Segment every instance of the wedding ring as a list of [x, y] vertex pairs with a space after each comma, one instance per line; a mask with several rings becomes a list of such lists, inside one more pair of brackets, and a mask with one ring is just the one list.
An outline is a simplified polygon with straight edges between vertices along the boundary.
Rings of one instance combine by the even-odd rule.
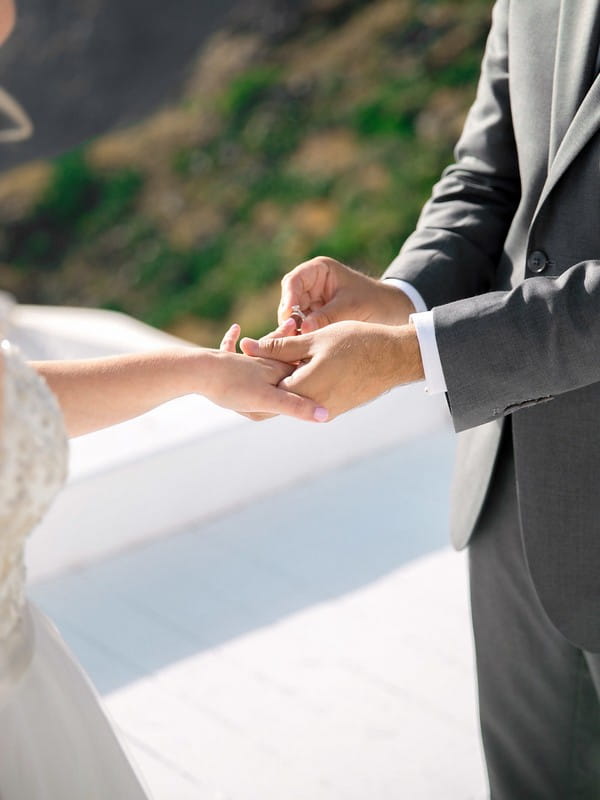
[[300, 335], [303, 321], [306, 319], [306, 315], [301, 309], [299, 305], [294, 305], [291, 309], [290, 317], [295, 320], [296, 326], [296, 333]]

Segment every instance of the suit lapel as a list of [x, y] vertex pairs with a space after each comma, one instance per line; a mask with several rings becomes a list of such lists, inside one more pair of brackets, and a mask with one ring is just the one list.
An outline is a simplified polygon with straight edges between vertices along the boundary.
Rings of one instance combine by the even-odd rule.
[[561, 0], [554, 70], [549, 157], [551, 164], [572, 123], [592, 81], [598, 52], [598, 24], [600, 17], [599, 0]]
[[561, 0], [561, 4], [554, 69], [549, 154], [549, 170], [547, 179], [539, 200], [535, 216], [570, 164], [600, 126], [600, 76], [593, 80], [600, 40], [600, 0], [577, 0], [576, 4], [571, 0]]

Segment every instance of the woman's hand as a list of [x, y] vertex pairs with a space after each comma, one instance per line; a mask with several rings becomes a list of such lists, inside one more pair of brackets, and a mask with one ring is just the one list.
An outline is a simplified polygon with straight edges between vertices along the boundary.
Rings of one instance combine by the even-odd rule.
[[321, 422], [326, 421], [328, 417], [327, 411], [311, 400], [296, 394], [293, 390], [278, 386], [284, 378], [288, 377], [294, 370], [294, 366], [279, 361], [261, 358], [251, 358], [235, 352], [240, 330], [237, 324], [229, 329], [224, 337], [219, 351], [212, 351], [213, 359], [207, 370], [207, 380], [200, 393], [218, 405], [229, 408], [253, 419], [263, 419], [279, 414], [283, 414], [305, 420]]
[[[240, 326], [237, 324], [233, 324], [224, 336], [220, 346], [221, 351], [236, 353], [240, 332]], [[274, 331], [265, 338], [276, 338], [296, 335], [296, 325], [292, 319], [288, 318]], [[276, 414], [275, 413], [253, 412], [237, 412], [253, 421], [258, 422], [273, 418]]]
[[252, 358], [234, 353], [240, 326], [233, 326], [226, 334], [220, 351], [199, 347], [183, 346], [154, 351], [81, 360], [32, 362], [31, 366], [43, 376], [60, 403], [69, 436], [77, 436], [114, 425], [137, 416], [178, 397], [195, 393], [203, 395], [220, 405], [243, 413], [264, 412], [268, 415], [284, 414], [306, 420], [325, 421], [328, 413], [314, 402], [278, 385], [283, 378], [290, 375], [294, 368], [280, 362]]
[[346, 411], [369, 401], [395, 386], [424, 379], [419, 347], [414, 326], [410, 325], [396, 326], [347, 321], [333, 324], [312, 333], [289, 338], [277, 338], [256, 340], [243, 339], [241, 344], [243, 352], [252, 356], [279, 360], [291, 366], [301, 361], [295, 370], [281, 380], [281, 387], [311, 398], [319, 405], [327, 408], [330, 420]]

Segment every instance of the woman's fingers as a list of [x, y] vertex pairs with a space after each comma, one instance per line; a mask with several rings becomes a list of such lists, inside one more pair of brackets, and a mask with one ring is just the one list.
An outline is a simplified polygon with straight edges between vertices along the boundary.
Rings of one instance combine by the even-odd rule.
[[225, 334], [221, 342], [219, 349], [222, 351], [235, 353], [241, 330], [239, 324], [234, 323]]
[[238, 412], [241, 416], [245, 417], [250, 420], [255, 422], [259, 422], [274, 418], [277, 415], [273, 413], [255, 412]]
[[294, 417], [301, 420], [317, 422], [326, 422], [329, 417], [328, 411], [310, 399], [276, 387], [270, 387], [265, 397], [265, 401], [268, 405], [269, 412], [276, 414], [281, 414]]
[[263, 339], [284, 338], [291, 336], [295, 336], [297, 332], [297, 325], [294, 319], [290, 317], [288, 317], [273, 331], [263, 337]]

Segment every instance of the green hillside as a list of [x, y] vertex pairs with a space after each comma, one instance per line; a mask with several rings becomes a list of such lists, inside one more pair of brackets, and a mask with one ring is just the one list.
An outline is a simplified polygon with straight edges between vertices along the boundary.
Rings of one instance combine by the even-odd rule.
[[380, 274], [412, 229], [420, 208], [438, 174], [447, 163], [474, 92], [489, 21], [491, 0], [368, 0], [364, 2], [315, 1], [313, 10], [287, 39], [271, 45], [258, 32], [225, 30], [214, 36], [203, 51], [183, 98], [134, 128], [105, 136], [50, 163], [33, 163], [0, 177], [0, 287], [14, 292], [21, 302], [98, 306], [117, 309], [200, 343], [213, 345], [229, 321], [239, 320], [246, 334], [259, 335], [273, 326], [280, 276], [302, 260], [322, 252], [373, 274]]

